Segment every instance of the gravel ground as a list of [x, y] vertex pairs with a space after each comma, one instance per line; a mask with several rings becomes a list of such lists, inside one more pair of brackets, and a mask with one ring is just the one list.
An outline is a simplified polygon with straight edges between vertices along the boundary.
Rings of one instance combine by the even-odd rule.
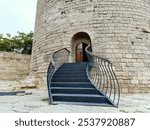
[[108, 107], [94, 106], [88, 106], [70, 105], [66, 105], [62, 104], [58, 105], [49, 105], [48, 103], [47, 97], [47, 91], [45, 90], [32, 90], [32, 94], [29, 91], [28, 93], [32, 95], [30, 95], [19, 94], [15, 96], [0, 96], [0, 113], [130, 113], [149, 113], [150, 111], [150, 94], [141, 94], [125, 95], [121, 95], [121, 99], [120, 101], [119, 108]]

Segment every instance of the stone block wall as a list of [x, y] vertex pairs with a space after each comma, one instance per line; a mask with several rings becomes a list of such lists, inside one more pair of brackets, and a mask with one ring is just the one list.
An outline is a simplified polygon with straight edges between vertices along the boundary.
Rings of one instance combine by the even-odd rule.
[[65, 47], [72, 53], [72, 45], [71, 41], [74, 35], [80, 32], [84, 32], [88, 34], [91, 38], [91, 42], [92, 50], [108, 58], [113, 62], [117, 76], [120, 82], [121, 90], [122, 93], [129, 93], [150, 92], [150, 0], [38, 0], [37, 9], [37, 15], [36, 19], [34, 41], [32, 53], [31, 72], [32, 74], [41, 79], [46, 76], [46, 74], [51, 55], [53, 52]]
[[31, 56], [29, 55], [20, 54], [16, 53], [6, 52], [0, 52], [0, 81], [18, 81], [22, 79], [23, 79], [29, 75], [30, 71]]

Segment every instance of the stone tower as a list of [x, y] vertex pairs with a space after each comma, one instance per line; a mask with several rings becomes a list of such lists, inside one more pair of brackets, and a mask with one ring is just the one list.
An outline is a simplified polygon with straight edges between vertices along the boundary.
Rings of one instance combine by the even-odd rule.
[[45, 82], [47, 69], [51, 59], [51, 54], [56, 51], [62, 48], [67, 48], [70, 52], [70, 62], [77, 62], [77, 48], [82, 41], [88, 45], [90, 44], [93, 51], [95, 53], [111, 60], [115, 68], [116, 73], [120, 83], [122, 93], [146, 92], [150, 92], [150, 0], [38, 0], [37, 6], [37, 10], [35, 28], [34, 40], [32, 54], [31, 72], [38, 80], [40, 84]]

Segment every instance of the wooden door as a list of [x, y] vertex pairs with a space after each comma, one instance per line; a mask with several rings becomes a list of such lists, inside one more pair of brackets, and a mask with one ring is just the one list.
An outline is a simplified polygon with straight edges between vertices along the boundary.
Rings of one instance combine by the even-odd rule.
[[77, 51], [76, 58], [77, 63], [78, 62], [82, 62], [83, 60], [83, 53], [81, 51]]

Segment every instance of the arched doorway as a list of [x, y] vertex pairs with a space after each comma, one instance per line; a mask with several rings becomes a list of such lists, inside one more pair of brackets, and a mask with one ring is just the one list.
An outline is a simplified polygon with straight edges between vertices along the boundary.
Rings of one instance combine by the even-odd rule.
[[83, 32], [79, 32], [75, 34], [72, 39], [72, 56], [73, 62], [87, 62], [88, 60], [87, 56], [86, 55], [85, 49], [89, 44], [91, 47], [91, 39], [89, 35], [87, 33]]

